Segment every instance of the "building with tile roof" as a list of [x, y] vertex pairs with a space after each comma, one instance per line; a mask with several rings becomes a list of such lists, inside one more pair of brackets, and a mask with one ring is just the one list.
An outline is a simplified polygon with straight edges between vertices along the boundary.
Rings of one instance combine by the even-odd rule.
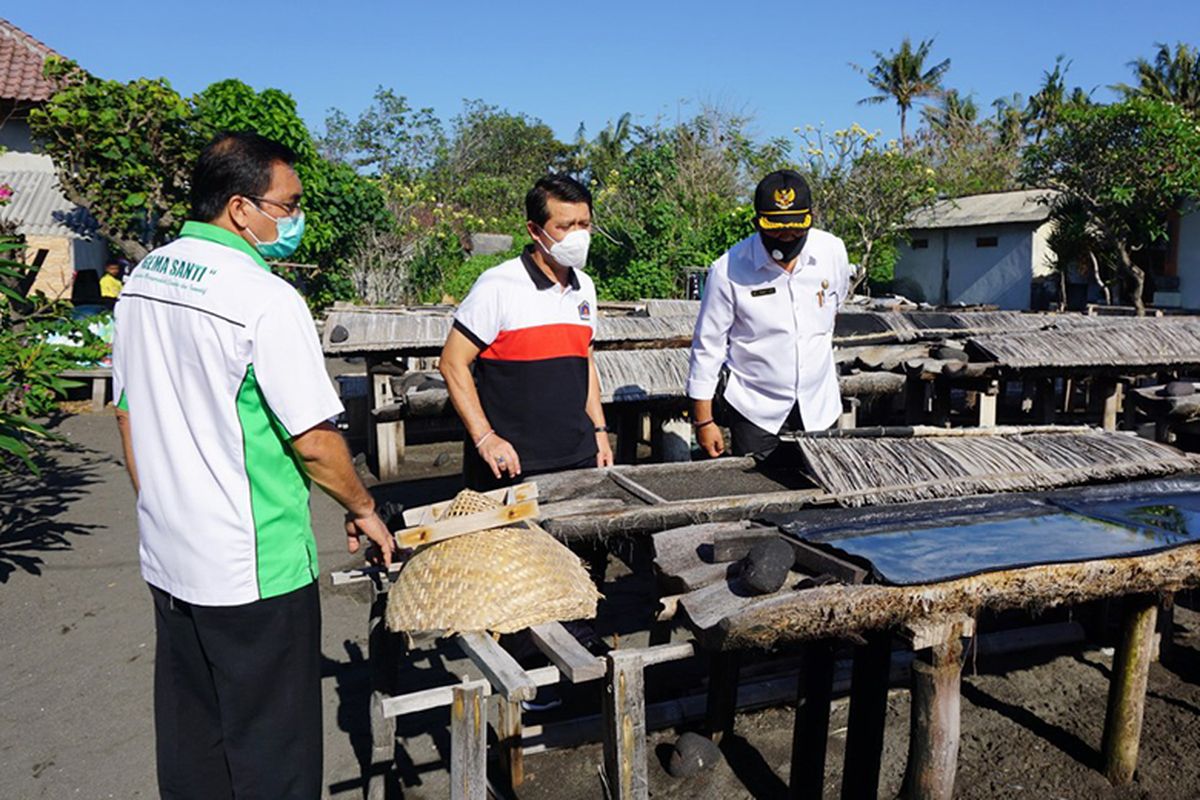
[[96, 233], [95, 222], [86, 210], [70, 202], [60, 188], [52, 159], [35, 151], [28, 123], [28, 112], [54, 95], [54, 85], [43, 76], [44, 60], [59, 53], [6, 20], [0, 18], [0, 151], [0, 184], [8, 184], [13, 190], [13, 200], [0, 208], [0, 223], [6, 223], [25, 237], [27, 261], [39, 265], [39, 273], [32, 289], [53, 297], [69, 296], [77, 270], [102, 270], [108, 247]]

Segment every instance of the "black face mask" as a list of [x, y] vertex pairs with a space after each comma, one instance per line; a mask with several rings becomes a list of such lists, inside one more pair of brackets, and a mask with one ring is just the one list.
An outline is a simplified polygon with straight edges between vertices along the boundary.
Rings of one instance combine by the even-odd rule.
[[799, 255], [807, 239], [807, 234], [794, 240], [786, 241], [760, 231], [760, 236], [769, 255], [777, 261], [785, 264], [790, 262]]

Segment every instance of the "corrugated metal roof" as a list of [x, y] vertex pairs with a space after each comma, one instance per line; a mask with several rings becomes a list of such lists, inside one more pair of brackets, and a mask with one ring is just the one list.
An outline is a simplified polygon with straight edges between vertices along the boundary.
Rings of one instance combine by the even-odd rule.
[[39, 102], [48, 100], [54, 94], [54, 85], [43, 77], [43, 66], [47, 56], [58, 55], [55, 51], [6, 20], [0, 18], [0, 99]]
[[1050, 206], [1038, 201], [1044, 198], [1052, 197], [1057, 193], [1046, 189], [1025, 190], [973, 195], [939, 201], [932, 206], [915, 212], [909, 219], [909, 227], [913, 229], [934, 229], [1014, 223], [1039, 223], [1049, 218]]
[[8, 183], [14, 190], [12, 202], [0, 208], [0, 220], [15, 223], [19, 234], [30, 236], [56, 236], [77, 239], [90, 239], [95, 233], [95, 221], [86, 210], [70, 202], [61, 192], [55, 172], [38, 169], [7, 169], [0, 161], [0, 183]]

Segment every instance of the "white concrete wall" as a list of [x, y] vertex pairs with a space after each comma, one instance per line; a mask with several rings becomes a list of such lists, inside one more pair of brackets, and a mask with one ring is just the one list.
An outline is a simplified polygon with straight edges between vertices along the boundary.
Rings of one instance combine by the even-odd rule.
[[[1045, 235], [1030, 224], [1008, 224], [938, 230], [912, 231], [912, 239], [928, 239], [928, 248], [917, 250], [903, 244], [895, 271], [899, 291], [903, 292], [906, 284], [919, 287], [927, 302], [941, 302], [943, 257], [949, 259], [947, 303], [994, 304], [1002, 309], [1025, 310], [1030, 307], [1030, 290], [1036, 262], [1043, 271], [1048, 250], [1045, 244]], [[996, 247], [978, 247], [976, 239], [981, 237], [997, 237]]]
[[1178, 246], [1178, 260], [1177, 265], [1182, 308], [1200, 309], [1200, 207], [1193, 205], [1190, 210], [1180, 218]]
[[919, 249], [913, 249], [910, 243], [901, 243], [898, 248], [899, 256], [894, 271], [895, 291], [914, 301], [936, 303], [941, 301], [942, 282], [943, 230], [915, 230], [911, 232], [911, 240], [924, 239], [929, 246]]

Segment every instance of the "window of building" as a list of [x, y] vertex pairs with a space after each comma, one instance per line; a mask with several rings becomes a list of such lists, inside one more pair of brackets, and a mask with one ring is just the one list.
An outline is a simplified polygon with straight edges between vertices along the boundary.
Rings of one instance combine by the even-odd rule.
[[985, 248], [998, 246], [998, 238], [995, 236], [976, 237], [976, 244], [977, 248]]
[[919, 239], [913, 239], [911, 243], [911, 247], [913, 250], [926, 249], [929, 247], [929, 240], [925, 238]]

